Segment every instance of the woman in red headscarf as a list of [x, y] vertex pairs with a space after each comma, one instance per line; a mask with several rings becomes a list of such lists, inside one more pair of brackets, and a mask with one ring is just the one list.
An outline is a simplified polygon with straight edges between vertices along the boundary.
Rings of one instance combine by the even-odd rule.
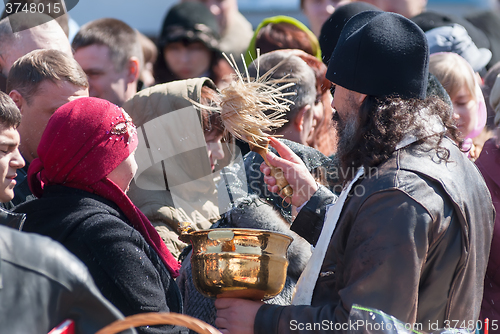
[[[29, 184], [32, 191], [39, 198], [17, 207], [15, 211], [27, 214], [23, 230], [48, 236], [60, 242], [86, 264], [93, 278], [103, 295], [110, 301], [126, 316], [144, 312], [182, 312], [182, 302], [179, 291], [173, 279], [178, 275], [179, 263], [170, 253], [150, 222], [132, 203], [125, 193], [137, 169], [134, 154], [138, 142], [136, 129], [130, 118], [122, 109], [107, 101], [95, 98], [79, 98], [60, 107], [49, 120], [37, 151], [39, 157], [31, 163], [28, 173]], [[143, 327], [138, 329], [138, 333], [179, 333], [186, 329], [170, 326], [157, 327]]]

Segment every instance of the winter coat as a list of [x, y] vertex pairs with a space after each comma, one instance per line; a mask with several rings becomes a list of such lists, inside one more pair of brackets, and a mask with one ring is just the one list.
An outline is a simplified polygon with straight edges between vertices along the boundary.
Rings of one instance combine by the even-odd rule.
[[[155, 154], [165, 153], [167, 155], [155, 157], [147, 167], [140, 164], [145, 161], [150, 161], [150, 157], [137, 157], [139, 169], [134, 181], [130, 186], [128, 196], [137, 207], [142, 211], [155, 227], [173, 255], [178, 256], [186, 244], [178, 239], [178, 222], [188, 222], [196, 229], [207, 229], [219, 218], [215, 182], [207, 177], [212, 174], [199, 119], [195, 119], [193, 124], [188, 123], [188, 111], [195, 111], [190, 100], [199, 102], [201, 97], [201, 89], [203, 85], [215, 88], [209, 78], [200, 78], [172, 82], [151, 87], [138, 93], [123, 106], [138, 128], [139, 135], [145, 137], [140, 139]], [[191, 136], [198, 136], [201, 141], [197, 147], [192, 147], [183, 140], [188, 130]], [[206, 180], [193, 183], [185, 180], [207, 176]], [[171, 191], [173, 186], [178, 197]], [[155, 147], [155, 145], [165, 145], [162, 147]]]
[[6, 209], [0, 207], [0, 225], [3, 225], [17, 230], [21, 230], [23, 225], [26, 218], [27, 217], [23, 214], [14, 213]]
[[[85, 265], [62, 246], [49, 238], [29, 233], [20, 232], [8, 227], [0, 225], [0, 280], [2, 284], [0, 291], [0, 328], [3, 333], [34, 333], [45, 334], [65, 320], [70, 319], [75, 322], [75, 334], [92, 334], [110, 323], [123, 317], [120, 312], [103, 297], [96, 287]], [[5, 218], [3, 214], [0, 223], [3, 225]], [[130, 330], [126, 333], [135, 333], [135, 330]]]
[[[497, 320], [498, 325], [500, 321], [500, 213], [500, 150], [495, 143], [496, 139], [494, 138], [487, 141], [484, 146], [480, 156], [475, 162], [481, 172], [489, 189], [496, 212], [495, 225], [489, 260], [484, 283], [484, 292], [480, 319], [490, 318], [490, 321]], [[490, 326], [490, 330], [494, 328]]]
[[[222, 176], [218, 186], [219, 191], [224, 188], [228, 191], [230, 197], [234, 199], [248, 197], [249, 194], [254, 194], [270, 203], [276, 209], [290, 222], [293, 220], [291, 213], [291, 206], [287, 205], [280, 196], [268, 190], [267, 185], [264, 181], [264, 175], [260, 170], [260, 166], [264, 160], [260, 155], [254, 152], [249, 152], [241, 162], [237, 160], [233, 165], [224, 168], [221, 172]], [[313, 175], [318, 183], [326, 185], [332, 190], [340, 193], [341, 187], [338, 180], [338, 174], [335, 173], [337, 169], [334, 161], [317, 150], [311, 147], [307, 146], [285, 139], [278, 139], [284, 144], [290, 148], [304, 163], [307, 168]], [[269, 147], [270, 151], [278, 155], [277, 151], [273, 148]], [[219, 201], [219, 207], [225, 207], [226, 205]]]
[[[417, 144], [395, 151], [391, 157], [380, 165], [365, 172], [365, 177], [353, 185], [351, 196], [347, 199], [326, 253], [312, 298], [311, 306], [295, 306], [283, 307], [272, 305], [262, 305], [256, 316], [255, 333], [290, 333], [301, 324], [321, 323], [324, 319], [334, 324], [346, 324], [351, 306], [355, 304], [378, 309], [404, 322], [422, 324], [422, 331], [431, 331], [428, 325], [435, 324], [440, 328], [453, 325], [453, 320], [475, 323], [479, 315], [484, 277], [493, 229], [494, 210], [485, 183], [477, 169], [449, 139], [445, 138], [442, 143], [450, 152], [448, 163], [439, 159], [434, 149]], [[322, 187], [301, 210], [291, 228], [314, 245], [317, 241], [322, 227], [326, 204], [331, 203], [333, 196], [326, 188]], [[340, 332], [341, 327], [327, 326], [332, 332]], [[321, 329], [316, 328], [308, 333], [321, 333]]]
[[[147, 244], [141, 234], [130, 225], [126, 217], [114, 203], [97, 195], [82, 190], [56, 185], [44, 187], [44, 192], [41, 198], [27, 202], [19, 206], [14, 211], [27, 214], [23, 230], [48, 236], [61, 243], [87, 266], [97, 286], [103, 295], [126, 316], [147, 312], [171, 312], [182, 313], [182, 300], [174, 280], [152, 247]], [[140, 327], [138, 333], [178, 333], [182, 332], [180, 327], [164, 326], [152, 328]]]

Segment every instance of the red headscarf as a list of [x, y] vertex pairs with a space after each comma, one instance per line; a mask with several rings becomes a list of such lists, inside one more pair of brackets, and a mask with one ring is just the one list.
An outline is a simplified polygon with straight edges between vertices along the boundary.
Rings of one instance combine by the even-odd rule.
[[138, 142], [136, 129], [130, 118], [123, 109], [107, 101], [96, 98], [79, 98], [62, 106], [52, 115], [42, 136], [37, 152], [39, 157], [30, 164], [28, 172], [28, 180], [30, 188], [34, 195], [41, 197], [44, 185], [62, 185], [87, 191], [113, 201], [123, 212], [136, 230], [140, 232], [150, 246], [153, 247], [174, 278], [179, 274], [180, 264], [169, 251], [155, 229], [147, 218], [130, 200], [126, 194], [113, 182], [106, 177], [112, 171], [136, 149]]

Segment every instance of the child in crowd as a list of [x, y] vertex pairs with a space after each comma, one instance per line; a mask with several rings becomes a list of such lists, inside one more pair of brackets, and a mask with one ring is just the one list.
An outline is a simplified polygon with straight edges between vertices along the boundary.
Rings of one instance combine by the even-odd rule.
[[430, 55], [429, 67], [429, 71], [437, 77], [449, 95], [453, 104], [453, 117], [460, 132], [465, 141], [462, 148], [469, 151], [469, 157], [474, 161], [477, 157], [472, 146], [472, 139], [480, 134], [486, 123], [486, 107], [482, 93], [475, 73], [472, 68], [466, 60], [457, 54], [449, 52], [443, 52]]

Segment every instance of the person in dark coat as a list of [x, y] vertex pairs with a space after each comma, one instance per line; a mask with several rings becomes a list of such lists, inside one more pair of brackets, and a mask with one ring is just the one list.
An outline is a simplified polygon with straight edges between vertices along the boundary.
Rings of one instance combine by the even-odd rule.
[[[58, 241], [85, 263], [101, 293], [126, 316], [146, 312], [182, 312], [182, 299], [173, 278], [178, 275], [179, 263], [170, 253], [150, 222], [132, 203], [125, 193], [137, 169], [134, 153], [138, 143], [137, 132], [130, 118], [122, 109], [107, 101], [96, 98], [80, 98], [68, 103], [57, 109], [50, 119], [41, 139], [38, 149], [38, 158], [31, 163], [28, 172], [28, 181], [31, 189], [38, 199], [20, 205], [15, 211], [27, 214], [24, 231], [42, 234]], [[138, 333], [181, 333], [188, 330], [175, 326], [140, 327]]]
[[[225, 333], [340, 333], [371, 330], [361, 326], [350, 326], [349, 315], [354, 305], [381, 310], [407, 324], [415, 324], [421, 332], [448, 327], [457, 320], [460, 327], [474, 330], [480, 311], [484, 278], [493, 230], [494, 210], [486, 185], [478, 170], [465, 156], [454, 141], [458, 139], [457, 128], [453, 125], [449, 106], [436, 97], [427, 97], [429, 51], [424, 32], [413, 22], [398, 14], [368, 11], [354, 16], [345, 26], [330, 60], [326, 78], [336, 85], [332, 105], [339, 138], [338, 152], [339, 175], [345, 186], [338, 199], [333, 193], [317, 184], [299, 157], [275, 138], [271, 138], [271, 145], [276, 148], [281, 158], [271, 153], [266, 154], [270, 165], [281, 168], [293, 191], [292, 198], [285, 199], [300, 211], [290, 228], [310, 242], [315, 248], [299, 280], [290, 306], [280, 306], [233, 298], [219, 298], [214, 302], [217, 309], [216, 325]], [[262, 163], [261, 170], [271, 191], [277, 192], [276, 179], [270, 175], [270, 168]]]

